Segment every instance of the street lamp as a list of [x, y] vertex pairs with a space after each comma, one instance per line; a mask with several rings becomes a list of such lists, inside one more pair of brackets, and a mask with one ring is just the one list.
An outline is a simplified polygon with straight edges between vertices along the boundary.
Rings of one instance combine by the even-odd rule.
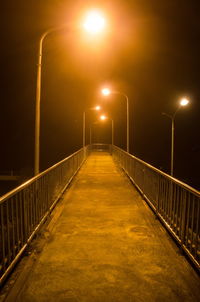
[[[41, 88], [41, 69], [42, 63], [43, 43], [44, 39], [50, 34], [54, 32], [60, 31], [69, 26], [65, 24], [58, 27], [55, 27], [48, 30], [41, 35], [39, 42], [39, 48], [38, 57], [37, 72], [36, 93], [35, 117], [35, 142], [34, 163], [34, 173], [36, 176], [39, 172], [40, 158], [40, 110]], [[91, 34], [96, 34], [103, 30], [105, 26], [105, 20], [98, 11], [92, 11], [87, 14], [83, 24], [84, 29], [88, 32], [93, 33]]]
[[99, 11], [93, 10], [95, 11], [90, 11], [86, 16], [86, 17], [85, 21], [83, 25], [86, 31], [91, 34], [96, 34], [102, 31], [105, 26], [105, 20]]
[[86, 130], [85, 132], [86, 126], [86, 112], [90, 110], [94, 110], [98, 111], [102, 109], [101, 108], [98, 104], [96, 107], [92, 108], [90, 108], [84, 111], [83, 114], [83, 148], [85, 147], [86, 143]]
[[108, 116], [102, 115], [100, 117], [101, 122], [102, 121], [103, 121], [107, 119], [110, 119], [111, 121], [111, 128], [112, 130], [111, 129], [112, 133], [112, 145], [114, 145], [114, 120], [110, 118], [106, 117]]
[[106, 120], [107, 117], [105, 115], [101, 115], [100, 118], [100, 120], [103, 120], [101, 121]]
[[129, 99], [127, 95], [118, 91], [112, 91], [108, 88], [103, 88], [101, 91], [104, 96], [109, 96], [111, 94], [117, 94], [122, 96], [126, 99], [127, 113], [127, 132], [126, 130], [127, 134], [127, 145], [126, 149], [129, 154]]
[[171, 119], [172, 124], [171, 125], [171, 166], [170, 173], [172, 177], [174, 173], [174, 127], [175, 117], [177, 113], [180, 109], [182, 107], [184, 107], [188, 105], [189, 104], [189, 100], [186, 98], [182, 98], [179, 103], [179, 105], [177, 109], [174, 113], [173, 115], [170, 115], [163, 112], [162, 114], [166, 116]]

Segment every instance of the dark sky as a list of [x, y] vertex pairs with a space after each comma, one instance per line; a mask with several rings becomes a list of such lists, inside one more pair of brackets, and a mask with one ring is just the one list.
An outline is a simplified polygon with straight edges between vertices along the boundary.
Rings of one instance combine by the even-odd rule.
[[[2, 62], [1, 73], [1, 166], [0, 170], [19, 169], [29, 174], [33, 166], [35, 93], [38, 43], [40, 35], [49, 28], [65, 23], [69, 23], [69, 30], [50, 35], [44, 42], [42, 78], [41, 117], [41, 166], [43, 170], [82, 146], [82, 113], [84, 109], [101, 102], [107, 112], [115, 121], [115, 143], [125, 149], [125, 122], [125, 102], [121, 97], [113, 96], [105, 100], [99, 95], [99, 89], [106, 83], [115, 89], [126, 93], [130, 98], [131, 153], [169, 173], [170, 159], [170, 120], [160, 114], [164, 112], [171, 114], [177, 109], [179, 99], [183, 96], [188, 96], [191, 101], [190, 107], [180, 110], [176, 117], [175, 134], [175, 176], [200, 188], [199, 171], [200, 142], [199, 138], [200, 120], [200, 81], [199, 77], [200, 63], [199, 57], [200, 49], [200, 35], [199, 6], [198, 1], [168, 0], [104, 1], [24, 0], [12, 1], [6, 0], [1, 9], [1, 39]], [[78, 20], [87, 8], [98, 8], [104, 12], [108, 21], [108, 29], [105, 34], [93, 40], [85, 37], [78, 27]], [[110, 126], [108, 122], [106, 126], [95, 126], [99, 139], [108, 141]], [[88, 113], [87, 122], [95, 121], [96, 117]]]

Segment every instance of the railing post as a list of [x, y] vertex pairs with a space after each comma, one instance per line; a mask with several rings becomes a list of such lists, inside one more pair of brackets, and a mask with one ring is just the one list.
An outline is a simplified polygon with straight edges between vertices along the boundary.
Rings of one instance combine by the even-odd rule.
[[186, 226], [186, 205], [187, 201], [186, 198], [186, 194], [185, 190], [182, 194], [183, 205], [182, 206], [181, 217], [180, 232], [181, 246], [182, 252], [183, 250], [183, 246], [185, 242]]
[[161, 187], [160, 189], [161, 185], [161, 177], [162, 176], [158, 175], [158, 185], [156, 197], [157, 198], [156, 205], [156, 214], [158, 217], [159, 211], [159, 203], [161, 196], [160, 191], [161, 193]]
[[23, 230], [24, 228], [24, 240], [25, 242], [28, 238], [28, 218], [27, 203], [27, 192], [25, 189], [23, 192], [23, 196], [22, 200], [23, 204], [23, 214], [24, 226]]

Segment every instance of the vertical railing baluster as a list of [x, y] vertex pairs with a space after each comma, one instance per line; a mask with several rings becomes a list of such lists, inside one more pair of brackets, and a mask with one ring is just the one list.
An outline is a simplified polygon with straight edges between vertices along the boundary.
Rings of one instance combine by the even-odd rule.
[[[200, 257], [200, 201], [199, 203], [196, 197], [195, 199], [195, 204], [197, 204], [196, 213], [195, 212], [196, 216], [196, 227], [194, 233], [195, 231], [195, 238], [194, 243], [195, 247], [194, 254], [195, 259], [197, 259], [198, 253], [199, 252], [199, 259]], [[199, 250], [198, 249], [199, 247]]]
[[22, 193], [22, 201], [23, 205], [22, 203], [23, 209], [23, 221], [24, 219], [23, 230], [24, 242], [26, 242], [28, 234], [27, 230], [28, 228], [28, 218], [27, 216], [28, 212], [27, 214], [26, 204], [27, 198], [26, 193], [25, 191], [27, 190], [23, 190]]
[[16, 251], [15, 246], [15, 226], [14, 211], [13, 198], [10, 199], [11, 205], [11, 218], [12, 234], [12, 260], [15, 256], [15, 249]]
[[9, 216], [9, 202], [11, 201], [7, 201], [5, 205], [6, 207], [6, 223], [7, 237], [6, 235], [7, 242], [6, 247], [7, 245], [7, 261], [8, 265], [10, 264], [11, 260], [11, 254], [10, 239], [10, 228], [11, 226]]
[[181, 213], [180, 218], [181, 216], [180, 231], [181, 244], [182, 250], [185, 244], [186, 228], [187, 212], [186, 214], [187, 204], [187, 193], [186, 191], [182, 191], [182, 202]]
[[2, 240], [1, 245], [2, 263], [2, 270], [4, 273], [5, 269], [6, 256], [5, 243], [5, 222], [4, 215], [5, 217], [4, 212], [4, 204], [0, 204], [0, 208], [1, 222], [1, 236]]
[[186, 218], [186, 235], [185, 233], [186, 239], [186, 245], [188, 248], [189, 240], [189, 233], [190, 219], [190, 215], [191, 201], [190, 196], [189, 194], [186, 210], [187, 215]]
[[19, 218], [20, 224], [20, 239], [21, 247], [23, 246], [24, 242], [24, 234], [23, 230], [24, 222], [23, 211], [23, 207], [22, 192], [19, 192], [19, 206], [20, 220]]
[[194, 231], [194, 222], [195, 208], [194, 198], [192, 198], [192, 210], [191, 225], [191, 241], [190, 248], [190, 252], [192, 252], [193, 246]]
[[18, 195], [17, 195], [15, 196], [14, 197], [15, 206], [16, 214], [16, 232], [17, 242], [16, 240], [17, 247], [17, 251], [19, 251], [20, 247], [20, 234], [19, 219], [20, 221], [19, 216], [19, 208]]

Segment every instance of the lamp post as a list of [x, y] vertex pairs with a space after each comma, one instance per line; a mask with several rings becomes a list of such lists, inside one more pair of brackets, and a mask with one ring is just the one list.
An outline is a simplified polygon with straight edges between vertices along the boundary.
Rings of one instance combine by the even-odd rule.
[[[37, 175], [39, 173], [40, 159], [40, 111], [41, 89], [41, 74], [42, 62], [43, 46], [43, 42], [46, 37], [50, 34], [54, 32], [60, 31], [69, 26], [67, 24], [52, 28], [43, 33], [39, 41], [39, 49], [38, 56], [37, 71], [36, 92], [35, 118], [35, 142], [34, 163], [34, 175]], [[100, 32], [104, 28], [105, 24], [105, 20], [98, 11], [90, 11], [86, 16], [86, 18], [83, 25], [84, 29], [91, 34], [96, 34]]]
[[86, 128], [86, 112], [90, 110], [94, 110], [98, 111], [102, 108], [99, 106], [95, 106], [97, 107], [91, 108], [89, 109], [84, 111], [83, 114], [83, 148], [85, 147], [86, 143], [86, 130], [85, 132]]
[[112, 136], [111, 142], [113, 146], [114, 144], [114, 120], [105, 116], [106, 115], [101, 115], [100, 118], [100, 120], [105, 121], [103, 120], [110, 119], [111, 121], [111, 134], [112, 132], [111, 138]]
[[111, 91], [111, 90], [107, 88], [103, 88], [102, 90], [102, 94], [105, 96], [107, 96], [111, 94], [116, 94], [120, 95], [124, 97], [126, 101], [126, 107], [127, 111], [126, 109], [127, 125], [126, 130], [127, 136], [127, 140], [126, 149], [129, 154], [129, 99], [127, 95], [118, 91]]
[[40, 110], [41, 90], [41, 74], [42, 60], [43, 46], [43, 42], [47, 35], [56, 31], [60, 31], [61, 30], [65, 27], [67, 27], [67, 25], [63, 25], [63, 26], [53, 28], [48, 30], [41, 35], [39, 42], [38, 62], [37, 65], [37, 72], [36, 91], [36, 95], [35, 114], [35, 147], [34, 166], [34, 175], [36, 175], [39, 173], [40, 157]]
[[174, 121], [175, 123], [175, 119], [177, 112], [181, 109], [179, 108], [184, 107], [188, 105], [189, 104], [189, 100], [187, 98], [183, 98], [179, 103], [179, 105], [177, 109], [174, 113], [173, 115], [170, 115], [163, 112], [162, 114], [166, 116], [171, 119], [171, 160], [170, 175], [173, 176], [174, 172], [174, 132], [175, 126], [173, 125], [175, 125]]

